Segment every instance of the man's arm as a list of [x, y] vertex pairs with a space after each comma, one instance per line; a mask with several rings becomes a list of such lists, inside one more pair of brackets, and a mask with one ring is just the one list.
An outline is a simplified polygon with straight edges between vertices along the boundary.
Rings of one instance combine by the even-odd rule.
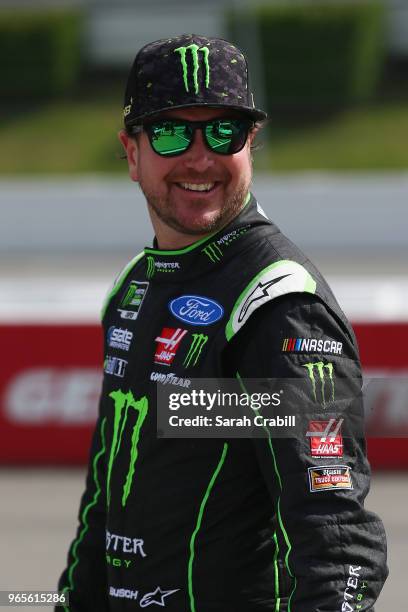
[[93, 609], [101, 612], [108, 611], [108, 604], [106, 578], [105, 544], [106, 534], [105, 528], [106, 522], [106, 419], [101, 412], [93, 436], [85, 491], [81, 500], [79, 512], [79, 524], [76, 536], [69, 549], [67, 566], [60, 578], [58, 585], [58, 589], [69, 593], [70, 604], [63, 611], [68, 612], [88, 612]]
[[[335, 449], [327, 458], [312, 449], [305, 432], [300, 438], [275, 438], [254, 440], [257, 455], [266, 484], [275, 502], [279, 556], [291, 579], [292, 585], [286, 605], [290, 612], [348, 612], [372, 610], [387, 575], [385, 534], [382, 523], [377, 516], [364, 509], [364, 501], [369, 489], [370, 472], [365, 453], [365, 441], [358, 436], [343, 438], [343, 449], [337, 457]], [[239, 373], [243, 380], [252, 378], [305, 379], [311, 394], [318, 404], [330, 399], [332, 411], [345, 400], [339, 396], [336, 382], [348, 378], [354, 382], [360, 378], [360, 363], [352, 338], [341, 321], [316, 297], [303, 294], [291, 294], [278, 299], [260, 308], [232, 340], [227, 353], [231, 374]], [[290, 350], [297, 345], [285, 343], [285, 339], [310, 339], [328, 339], [341, 344], [326, 344], [327, 352]], [[326, 485], [323, 470], [328, 466], [333, 469], [337, 465], [349, 468], [350, 483], [343, 467], [338, 467], [345, 480], [343, 488], [337, 488], [329, 475]]]

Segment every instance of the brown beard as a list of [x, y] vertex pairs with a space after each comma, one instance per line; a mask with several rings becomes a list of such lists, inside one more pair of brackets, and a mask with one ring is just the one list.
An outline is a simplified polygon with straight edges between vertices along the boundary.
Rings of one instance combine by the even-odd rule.
[[[160, 220], [168, 226], [182, 234], [196, 236], [216, 232], [226, 225], [237, 216], [243, 207], [248, 191], [248, 186], [240, 186], [230, 198], [226, 200], [225, 204], [216, 216], [192, 228], [181, 223], [174, 217], [166, 198], [162, 198], [151, 192], [150, 193], [145, 189], [142, 180], [139, 184], [149, 206]], [[197, 201], [197, 206], [200, 206], [200, 201]]]

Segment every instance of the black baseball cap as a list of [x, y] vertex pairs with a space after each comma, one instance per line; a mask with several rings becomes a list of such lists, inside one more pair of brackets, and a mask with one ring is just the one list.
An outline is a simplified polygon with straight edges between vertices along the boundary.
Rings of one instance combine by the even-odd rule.
[[249, 83], [248, 64], [246, 57], [237, 47], [225, 40], [217, 38], [209, 38], [194, 34], [183, 34], [175, 37], [159, 40], [146, 45], [137, 53], [128, 78], [124, 103], [124, 125], [140, 124], [147, 118], [163, 111], [194, 106], [203, 106], [236, 110], [244, 113], [254, 120], [264, 120], [268, 115], [263, 111], [256, 108]]

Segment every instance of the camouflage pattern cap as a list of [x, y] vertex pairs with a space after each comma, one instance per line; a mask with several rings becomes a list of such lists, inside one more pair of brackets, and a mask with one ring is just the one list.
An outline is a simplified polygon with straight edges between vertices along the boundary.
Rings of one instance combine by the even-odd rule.
[[247, 60], [243, 53], [236, 47], [226, 40], [191, 34], [182, 35], [149, 43], [138, 52], [129, 75], [126, 89], [124, 105], [124, 117], [125, 125], [140, 123], [146, 118], [165, 110], [195, 106], [223, 107], [244, 112], [255, 120], [266, 119], [266, 113], [256, 108], [249, 84]]

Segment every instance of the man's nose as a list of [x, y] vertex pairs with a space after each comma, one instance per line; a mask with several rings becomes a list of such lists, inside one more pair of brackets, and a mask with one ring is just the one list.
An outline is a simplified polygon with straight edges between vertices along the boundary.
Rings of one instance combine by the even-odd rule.
[[193, 168], [200, 172], [203, 172], [214, 165], [214, 158], [212, 152], [207, 147], [205, 143], [203, 134], [201, 129], [196, 129], [194, 134], [193, 143], [185, 154], [184, 164], [188, 168]]

